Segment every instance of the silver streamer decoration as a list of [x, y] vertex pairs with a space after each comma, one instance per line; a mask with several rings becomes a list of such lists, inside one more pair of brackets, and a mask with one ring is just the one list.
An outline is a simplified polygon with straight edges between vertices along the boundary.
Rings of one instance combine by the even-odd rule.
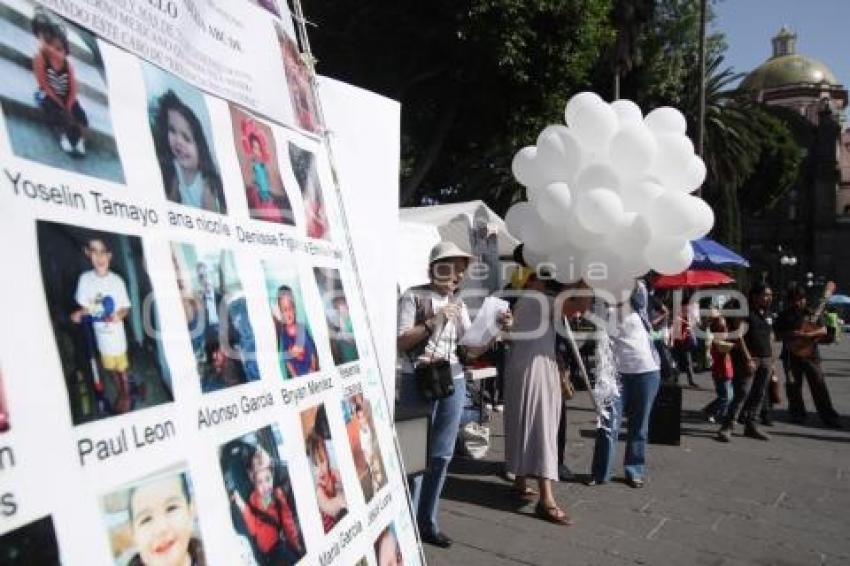
[[596, 382], [592, 393], [598, 407], [597, 427], [610, 430], [611, 412], [620, 395], [619, 373], [617, 370], [611, 346], [611, 340], [606, 328], [602, 331], [597, 333], [596, 356]]

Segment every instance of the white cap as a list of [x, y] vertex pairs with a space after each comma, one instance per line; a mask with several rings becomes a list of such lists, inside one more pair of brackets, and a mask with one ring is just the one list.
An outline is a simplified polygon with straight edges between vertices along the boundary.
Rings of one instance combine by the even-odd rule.
[[444, 241], [435, 245], [430, 252], [429, 261], [429, 265], [440, 260], [450, 258], [463, 258], [469, 260], [471, 260], [473, 256], [465, 252], [453, 242], [448, 241]]

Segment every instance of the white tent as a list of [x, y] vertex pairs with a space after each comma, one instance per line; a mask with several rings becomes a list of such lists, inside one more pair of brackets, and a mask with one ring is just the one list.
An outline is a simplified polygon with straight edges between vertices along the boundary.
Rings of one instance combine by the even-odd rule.
[[492, 291], [501, 286], [501, 276], [500, 257], [510, 257], [519, 241], [508, 233], [503, 220], [480, 200], [467, 202], [400, 209], [399, 235], [397, 250], [398, 281], [401, 290], [427, 282], [428, 253], [433, 245], [442, 240], [452, 241], [464, 250], [472, 254], [490, 268], [489, 275], [478, 284]]

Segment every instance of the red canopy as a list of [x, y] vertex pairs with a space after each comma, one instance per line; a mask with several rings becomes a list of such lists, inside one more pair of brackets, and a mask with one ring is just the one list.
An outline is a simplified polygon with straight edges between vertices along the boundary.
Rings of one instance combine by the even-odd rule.
[[714, 286], [732, 283], [735, 280], [724, 273], [718, 271], [704, 270], [688, 270], [675, 275], [660, 275], [654, 280], [652, 284], [654, 288], [663, 289], [690, 287], [701, 287]]

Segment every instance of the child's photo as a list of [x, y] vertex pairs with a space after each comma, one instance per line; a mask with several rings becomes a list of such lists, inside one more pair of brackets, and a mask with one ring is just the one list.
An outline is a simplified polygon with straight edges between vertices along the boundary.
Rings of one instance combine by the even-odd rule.
[[219, 455], [226, 491], [231, 504], [231, 516], [235, 534], [238, 538], [244, 564], [269, 565], [291, 565], [296, 563], [305, 555], [305, 547], [298, 514], [295, 503], [288, 465], [282, 458], [283, 439], [277, 426], [272, 425], [237, 438], [223, 445], [220, 450]]
[[284, 186], [280, 171], [277, 150], [272, 131], [268, 125], [232, 104], [230, 108], [234, 139], [236, 143], [236, 151], [245, 188], [250, 216], [256, 219], [283, 224], [294, 225], [294, 218], [290, 201]]
[[359, 359], [359, 357], [351, 314], [338, 269], [318, 267], [313, 267], [324, 310], [329, 331], [330, 343], [335, 365], [348, 363]]
[[392, 523], [384, 530], [380, 533], [375, 542], [374, 545], [378, 566], [403, 566], [404, 562], [395, 527]]
[[240, 279], [237, 274], [235, 259], [232, 251], [209, 246], [178, 243], [172, 243], [172, 261], [175, 268], [177, 285], [185, 315], [202, 391], [206, 393], [260, 379], [256, 355], [256, 345], [253, 329], [248, 316], [247, 302]]
[[275, 330], [280, 371], [285, 380], [313, 373], [320, 370], [317, 348], [311, 332], [306, 309], [302, 296], [295, 263], [280, 259], [263, 262], [268, 302]]
[[227, 209], [224, 197], [222, 179], [213, 152], [212, 126], [204, 98], [201, 92], [176, 77], [149, 64], [143, 62], [142, 67], [147, 91], [149, 124], [167, 198], [173, 202], [226, 215]]
[[280, 17], [280, 11], [278, 6], [275, 0], [248, 0], [249, 2], [262, 8], [270, 12], [276, 16]]
[[314, 483], [318, 506], [322, 520], [324, 532], [327, 533], [347, 514], [348, 508], [347, 500], [344, 492], [335, 449], [326, 412], [325, 405], [321, 405], [306, 410], [301, 413], [301, 419], [308, 458]]
[[5, 3], [0, 14], [0, 23], [4, 28], [0, 64], [3, 79], [0, 83], [0, 104], [5, 118], [12, 151], [19, 157], [51, 166], [118, 183], [124, 183], [124, 173], [114, 137], [105, 67], [97, 41], [93, 35], [29, 0], [19, 0], [13, 3]]
[[318, 175], [315, 154], [289, 141], [289, 154], [293, 173], [301, 191], [306, 221], [306, 233], [308, 237], [319, 239], [330, 239], [329, 226]]
[[8, 431], [11, 426], [7, 402], [5, 394], [3, 379], [3, 371], [1, 366], [0, 369], [0, 433]]
[[104, 496], [101, 501], [115, 566], [205, 566], [206, 561], [200, 534], [194, 492], [187, 472], [176, 469], [170, 469], [153, 475], [124, 488]]
[[365, 501], [369, 503], [377, 492], [388, 482], [374, 424], [371, 405], [361, 392], [343, 399], [341, 403], [349, 442], [351, 449], [354, 463], [363, 492]]
[[64, 375], [73, 421], [75, 425], [153, 406], [172, 401], [171, 381], [158, 332], [159, 319], [140, 238], [38, 220], [37, 231], [41, 270], [47, 305]]
[[296, 125], [305, 130], [312, 132], [320, 132], [320, 126], [313, 87], [311, 83], [309, 71], [293, 38], [288, 35], [280, 24], [276, 24], [276, 30], [283, 60], [284, 70], [291, 102], [295, 116]]
[[52, 566], [60, 564], [60, 555], [52, 519], [47, 516], [1, 535], [0, 536], [0, 563], [4, 566], [30, 566], [37, 565]]

